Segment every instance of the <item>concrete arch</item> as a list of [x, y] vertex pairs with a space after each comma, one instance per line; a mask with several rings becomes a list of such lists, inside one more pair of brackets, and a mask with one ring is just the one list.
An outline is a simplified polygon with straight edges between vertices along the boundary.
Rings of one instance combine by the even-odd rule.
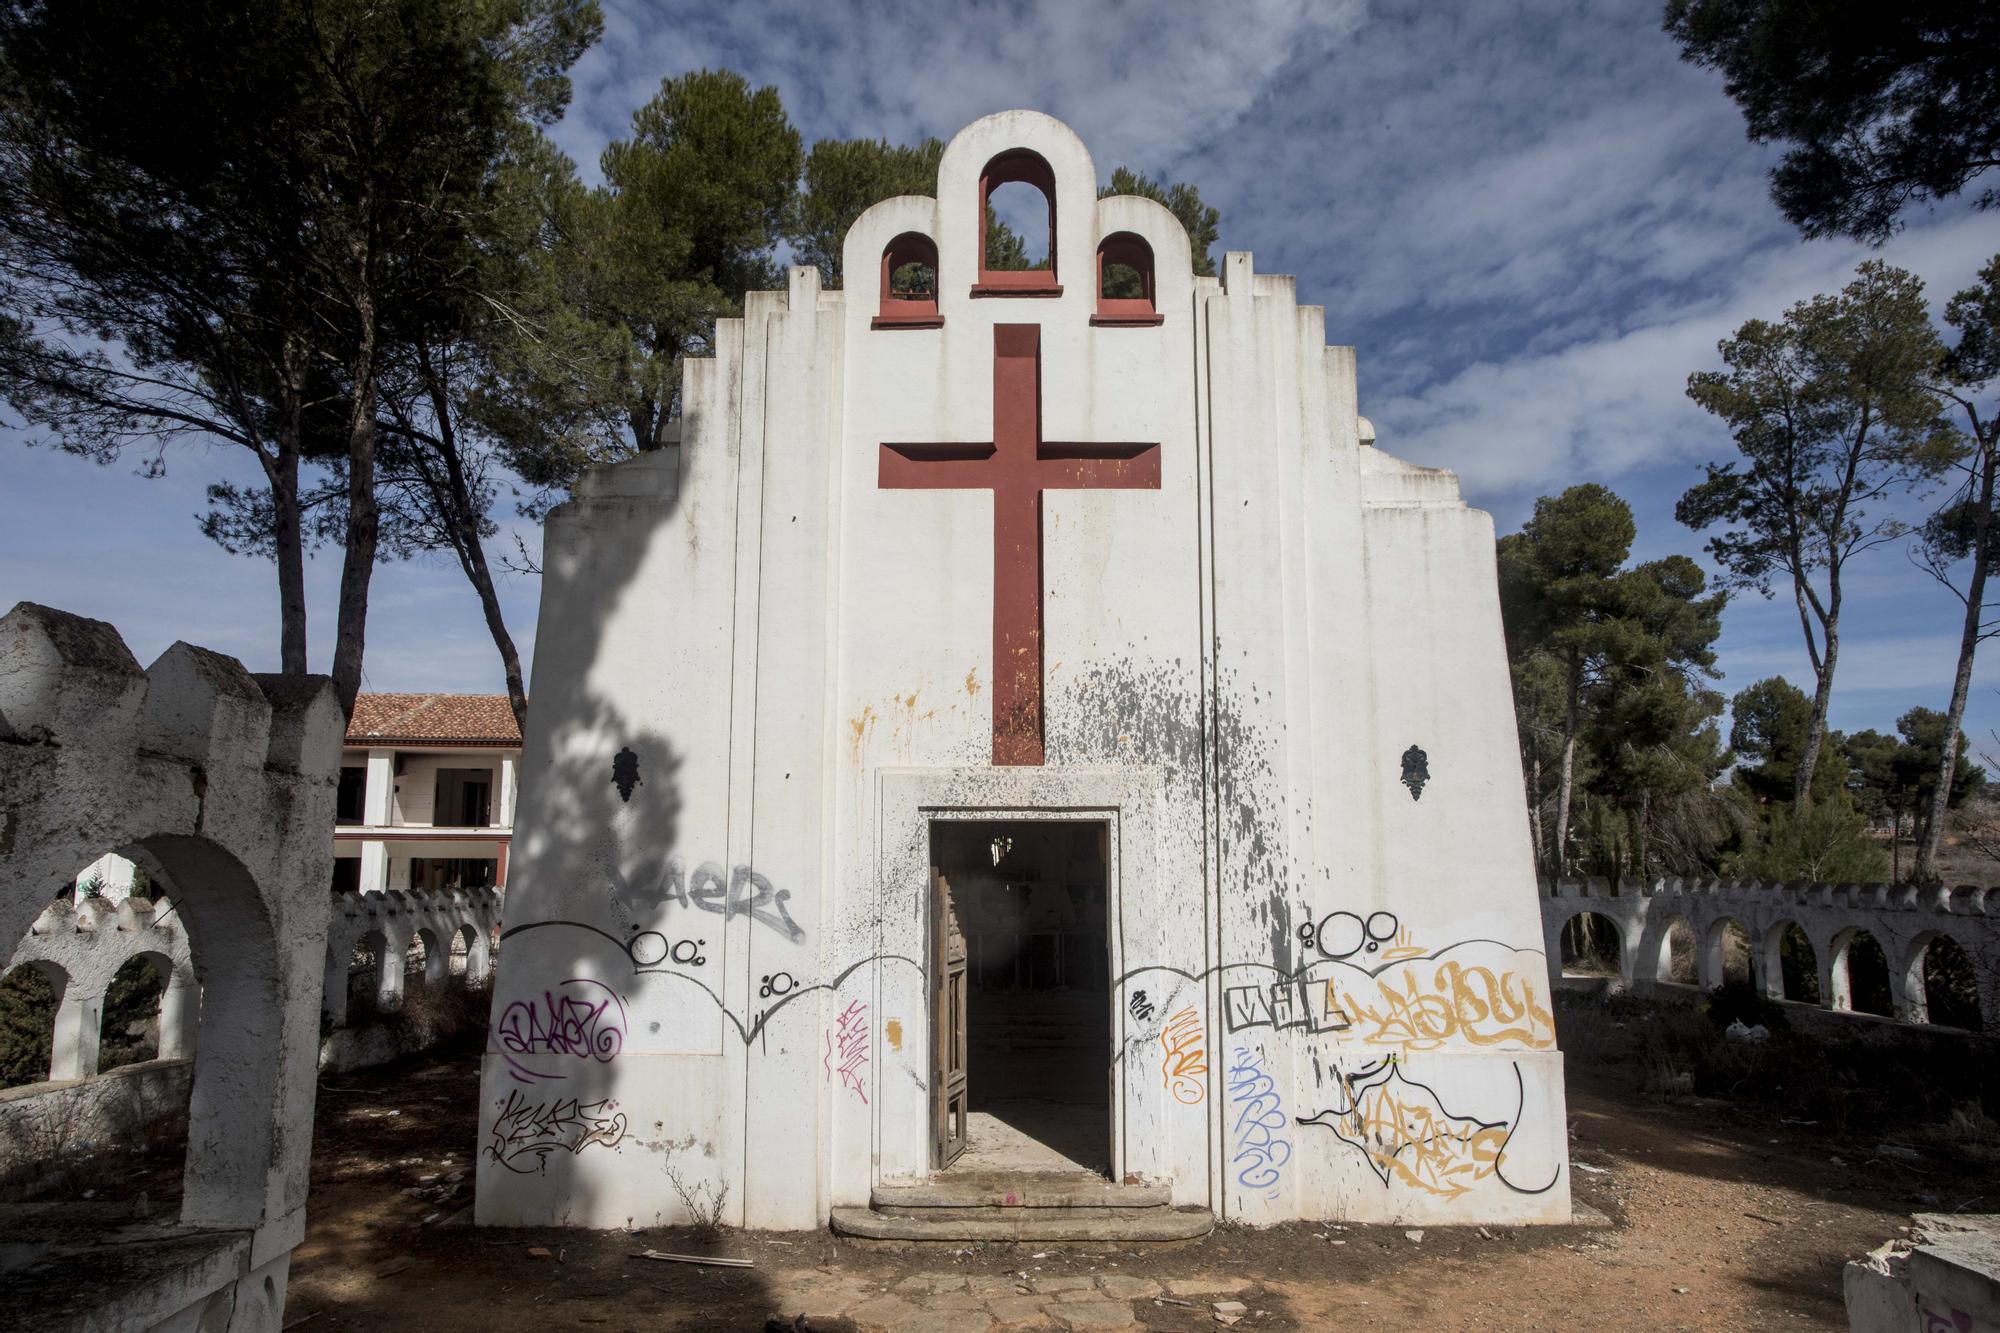
[[1877, 1012], [1873, 1010], [1857, 1010], [1852, 965], [1857, 945], [1865, 938], [1889, 961], [1890, 1016], [1896, 1016], [1898, 985], [1894, 960], [1877, 935], [1864, 925], [1852, 925], [1838, 930], [1831, 939], [1828, 974], [1829, 984], [1824, 993], [1826, 1007], [1847, 1012]]
[[1685, 914], [1663, 913], [1649, 915], [1642, 930], [1640, 943], [1631, 968], [1635, 990], [1642, 993], [1658, 982], [1674, 983], [1673, 948], [1676, 926], [1684, 931], [1691, 952], [1698, 952], [1697, 944], [1700, 937]]
[[1742, 934], [1745, 944], [1749, 946], [1748, 974], [1744, 979], [1756, 984], [1756, 936], [1740, 918], [1728, 912], [1715, 912], [1702, 926], [1698, 962], [1702, 988], [1707, 991], [1730, 982], [1728, 960], [1731, 926]]
[[413, 933], [414, 944], [422, 949], [421, 977], [424, 984], [434, 986], [443, 984], [449, 973], [449, 953], [437, 928], [430, 926], [420, 926]]
[[1987, 1016], [1986, 996], [1978, 994], [1977, 972], [1972, 965], [1973, 953], [1954, 931], [1940, 928], [1922, 930], [1907, 942], [1900, 957], [1891, 960], [1891, 990], [1898, 1017], [1913, 1023], [1931, 1023], [1934, 1019], [1927, 964], [1933, 950], [1940, 942], [1950, 945], [1964, 961], [1975, 982], [1972, 999], [1976, 1019], [1983, 1026]]
[[[1781, 915], [1766, 926], [1758, 943], [1755, 976], [1761, 993], [1768, 999], [1818, 1003], [1824, 992], [1819, 983], [1819, 952], [1801, 923], [1792, 916]], [[1810, 976], [1814, 994], [1787, 995], [1783, 960], [1783, 945], [1794, 931], [1812, 956]]]
[[249, 871], [231, 852], [204, 836], [162, 834], [142, 839], [128, 855], [153, 871], [156, 882], [165, 882], [187, 925], [200, 1001], [189, 1109], [188, 1164], [184, 1186], [184, 1222], [240, 1226], [260, 1219], [265, 1209], [250, 1210], [249, 1200], [265, 1203], [275, 1127], [267, 1114], [247, 1112], [280, 1100], [279, 1071], [286, 1006], [278, 970], [279, 947], [266, 896]]
[[1629, 938], [1630, 933], [1625, 924], [1610, 916], [1587, 905], [1568, 914], [1558, 931], [1558, 944], [1561, 951], [1555, 961], [1565, 975], [1598, 975], [1595, 971], [1572, 971], [1570, 965], [1570, 949], [1567, 943], [1574, 927], [1588, 920], [1594, 920], [1601, 923], [1616, 952], [1614, 957], [1607, 960], [1616, 976], [1623, 982], [1629, 984], [1633, 976], [1633, 956], [1637, 949], [1636, 943]]

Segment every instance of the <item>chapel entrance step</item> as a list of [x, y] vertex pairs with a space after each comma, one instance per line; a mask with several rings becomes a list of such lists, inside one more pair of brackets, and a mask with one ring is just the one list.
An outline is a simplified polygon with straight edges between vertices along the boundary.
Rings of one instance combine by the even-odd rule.
[[1014, 1241], [1038, 1243], [1085, 1242], [1135, 1243], [1185, 1241], [1207, 1235], [1215, 1223], [1208, 1208], [1173, 1208], [1169, 1188], [1162, 1184], [1115, 1184], [1098, 1176], [1082, 1174], [1049, 1175], [986, 1173], [958, 1175], [944, 1173], [924, 1181], [881, 1185], [871, 1191], [871, 1206], [834, 1208], [831, 1221], [835, 1233], [863, 1239], [901, 1241]]

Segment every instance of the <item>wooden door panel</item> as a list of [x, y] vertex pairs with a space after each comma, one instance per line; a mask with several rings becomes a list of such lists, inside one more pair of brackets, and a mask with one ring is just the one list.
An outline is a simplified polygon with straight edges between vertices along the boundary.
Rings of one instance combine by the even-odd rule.
[[967, 1139], [967, 1022], [968, 976], [966, 939], [958, 923], [947, 879], [932, 867], [932, 1003], [931, 1022], [933, 1054], [932, 1094], [933, 1098], [934, 1161], [939, 1170], [948, 1167], [965, 1150]]

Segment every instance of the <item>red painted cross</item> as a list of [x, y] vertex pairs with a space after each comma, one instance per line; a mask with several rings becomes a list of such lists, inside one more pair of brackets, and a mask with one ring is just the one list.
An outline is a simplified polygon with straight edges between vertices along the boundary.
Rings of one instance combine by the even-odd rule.
[[1049, 489], [1160, 489], [1160, 459], [1158, 443], [1061, 443], [1041, 440], [1039, 324], [1001, 324], [994, 327], [994, 441], [968, 444], [882, 444], [878, 484], [885, 489], [990, 489], [994, 498], [993, 684], [992, 762], [996, 765], [1038, 765], [1044, 763], [1042, 492]]

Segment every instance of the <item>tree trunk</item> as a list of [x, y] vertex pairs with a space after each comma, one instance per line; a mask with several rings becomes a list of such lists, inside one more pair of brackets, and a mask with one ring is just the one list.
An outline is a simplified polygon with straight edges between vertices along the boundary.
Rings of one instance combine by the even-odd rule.
[[1581, 671], [1579, 666], [1572, 664], [1569, 681], [1559, 782], [1558, 808], [1555, 833], [1554, 863], [1558, 880], [1568, 871], [1567, 847], [1580, 697]]
[[1544, 873], [1550, 873], [1542, 809], [1542, 766], [1538, 745], [1531, 761], [1530, 798], [1529, 809], [1531, 832], [1537, 866]]
[[435, 367], [427, 363], [426, 370], [449, 488], [447, 520], [461, 567], [478, 595], [486, 623], [500, 657], [510, 705], [521, 734], [526, 735], [528, 702], [518, 651], [505, 622], [479, 532], [479, 523], [457, 440], [451, 405]]
[[273, 538], [280, 597], [281, 631], [281, 671], [285, 676], [300, 677], [307, 673], [307, 606], [303, 574], [303, 538], [298, 486], [300, 462], [295, 433], [281, 432], [276, 459], [266, 461], [265, 469], [273, 507]]
[[1922, 837], [1916, 850], [1912, 877], [1915, 882], [1928, 885], [1939, 882], [1936, 863], [1943, 839], [1956, 764], [1959, 754], [1958, 742], [1982, 629], [1984, 589], [1988, 574], [1988, 548], [1997, 469], [2000, 465], [2000, 450], [1989, 446], [1984, 451], [1977, 515], [1975, 519], [1972, 567], [1965, 604], [1965, 612], [1953, 689], [1945, 720], [1938, 777], [1928, 805]]
[[1830, 697], [1839, 646], [1838, 631], [1839, 592], [1837, 583], [1830, 596], [1824, 630], [1825, 649], [1817, 679], [1811, 720], [1795, 778], [1794, 811], [1802, 815], [1809, 805], [1813, 778], [1823, 745], [1830, 706]]
[[1636, 839], [1635, 858], [1638, 876], [1642, 885], [1649, 882], [1648, 852], [1650, 835], [1650, 815], [1651, 791], [1642, 792], [1636, 822]]
[[379, 507], [375, 492], [376, 408], [376, 325], [372, 294], [365, 286], [354, 298], [359, 333], [351, 370], [352, 399], [348, 434], [346, 547], [340, 584], [332, 678], [342, 709], [351, 718], [361, 683], [369, 589], [379, 541]]
[[295, 338], [286, 338], [281, 355], [281, 383], [276, 434], [276, 458], [266, 469], [274, 507], [273, 524], [281, 610], [281, 671], [286, 676], [303, 677], [308, 671], [308, 614], [303, 575], [303, 538], [299, 491], [302, 421], [302, 352]]

